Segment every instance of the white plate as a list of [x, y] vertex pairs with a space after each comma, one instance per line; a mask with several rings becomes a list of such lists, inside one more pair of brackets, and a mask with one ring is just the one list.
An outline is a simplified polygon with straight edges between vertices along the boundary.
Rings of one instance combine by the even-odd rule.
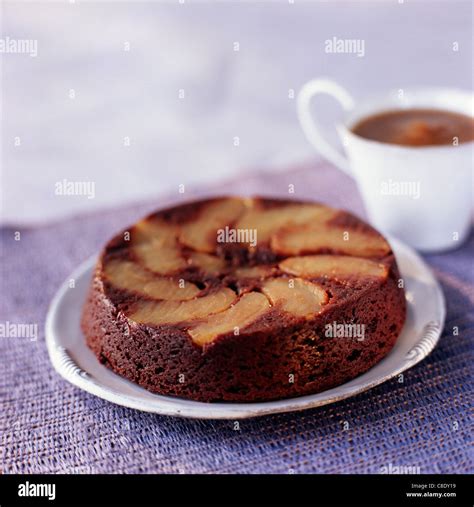
[[[443, 329], [445, 317], [445, 302], [440, 286], [425, 263], [412, 249], [394, 238], [389, 241], [395, 253], [400, 270], [405, 282], [406, 296], [408, 310], [406, 323], [392, 351], [380, 362], [367, 372], [340, 386], [317, 394], [275, 401], [252, 403], [206, 403], [153, 394], [115, 374], [100, 363], [86, 345], [80, 329], [80, 316], [96, 258], [90, 259], [79, 267], [63, 284], [51, 302], [46, 321], [46, 340], [50, 358], [55, 369], [67, 380], [76, 386], [101, 398], [120, 405], [144, 411], [166, 415], [208, 419], [235, 419], [259, 416], [268, 414], [301, 410], [332, 403], [357, 394], [380, 384], [396, 376], [419, 362], [428, 355], [435, 346]], [[69, 288], [70, 279], [75, 279], [75, 288]]]

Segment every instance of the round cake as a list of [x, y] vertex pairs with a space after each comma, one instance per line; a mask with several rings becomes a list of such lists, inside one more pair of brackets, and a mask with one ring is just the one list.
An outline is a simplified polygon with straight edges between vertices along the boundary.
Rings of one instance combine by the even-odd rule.
[[82, 317], [82, 328], [89, 346], [102, 363], [123, 377], [153, 392], [206, 402], [221, 401], [248, 402], [279, 399], [315, 393], [342, 384], [368, 370], [391, 350], [404, 323], [406, 312], [404, 290], [393, 252], [384, 237], [367, 224], [350, 213], [312, 202], [258, 198], [223, 197], [193, 202], [156, 212], [115, 236], [105, 247], [97, 264]]

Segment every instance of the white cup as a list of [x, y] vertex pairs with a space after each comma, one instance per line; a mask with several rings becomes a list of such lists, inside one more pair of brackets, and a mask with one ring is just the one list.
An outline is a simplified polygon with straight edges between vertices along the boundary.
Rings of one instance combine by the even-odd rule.
[[[458, 247], [468, 236], [471, 221], [474, 142], [453, 145], [410, 147], [373, 141], [354, 134], [351, 129], [359, 120], [376, 113], [395, 109], [426, 108], [452, 111], [474, 116], [474, 97], [472, 93], [460, 90], [440, 88], [422, 88], [393, 91], [385, 95], [356, 103], [347, 91], [336, 83], [327, 79], [315, 79], [304, 85], [299, 94], [297, 103], [299, 120], [306, 137], [321, 155], [354, 178], [361, 194], [370, 220], [379, 230], [396, 236], [417, 249], [428, 252], [446, 250]], [[326, 141], [310, 110], [311, 99], [317, 94], [327, 94], [338, 100], [345, 112], [344, 121], [336, 126], [345, 150], [347, 157]]]

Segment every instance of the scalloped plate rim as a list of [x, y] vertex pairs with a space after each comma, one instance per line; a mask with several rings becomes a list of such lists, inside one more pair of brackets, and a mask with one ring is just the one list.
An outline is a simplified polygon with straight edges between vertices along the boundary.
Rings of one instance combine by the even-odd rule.
[[[328, 390], [319, 393], [273, 401], [249, 403], [204, 403], [169, 396], [154, 394], [114, 373], [101, 364], [94, 358], [97, 364], [93, 368], [84, 367], [82, 358], [87, 355], [92, 355], [78, 326], [68, 322], [69, 329], [59, 329], [63, 308], [71, 290], [68, 283], [72, 279], [80, 282], [87, 288], [97, 256], [93, 256], [81, 264], [63, 283], [53, 298], [48, 311], [45, 327], [46, 343], [50, 359], [55, 370], [66, 380], [80, 389], [113, 403], [126, 407], [162, 415], [202, 419], [240, 419], [308, 409], [336, 402], [357, 395], [391, 379], [423, 360], [435, 348], [443, 329], [446, 313], [444, 295], [438, 282], [425, 262], [414, 250], [395, 238], [387, 236], [395, 253], [402, 277], [406, 275], [402, 267], [405, 261], [410, 261], [410, 265], [416, 265], [420, 275], [425, 276], [431, 287], [436, 314], [431, 320], [427, 320], [422, 330], [422, 336], [418, 338], [399, 360], [399, 364], [384, 375], [373, 375], [396, 353], [397, 345], [402, 336], [411, 333], [408, 320], [392, 351], [375, 366], [363, 374], [350, 381]], [[80, 314], [85, 296], [84, 290], [72, 305], [66, 307], [66, 311], [72, 311], [77, 318]], [[407, 300], [409, 312], [420, 312], [420, 303], [414, 305], [409, 299], [410, 286], [406, 286]], [[65, 346], [63, 335], [76, 335], [74, 348]], [[80, 356], [79, 365], [73, 355]], [[115, 383], [114, 387], [109, 386], [110, 382]]]

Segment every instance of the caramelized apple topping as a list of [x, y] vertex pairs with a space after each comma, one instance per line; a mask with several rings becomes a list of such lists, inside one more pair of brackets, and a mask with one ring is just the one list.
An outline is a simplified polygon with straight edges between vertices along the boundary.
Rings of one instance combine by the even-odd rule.
[[367, 259], [348, 256], [334, 255], [313, 255], [288, 258], [278, 264], [281, 270], [292, 275], [308, 278], [317, 278], [322, 277], [324, 278], [337, 279], [372, 277], [383, 279], [388, 275], [387, 267], [380, 263]]
[[236, 295], [230, 288], [221, 288], [215, 292], [207, 295], [186, 301], [141, 301], [135, 305], [131, 312], [127, 312], [127, 317], [136, 322], [152, 325], [176, 324], [179, 323], [190, 322], [197, 319], [206, 318], [215, 313], [221, 312], [229, 307], [236, 299]]
[[201, 252], [211, 253], [215, 250], [216, 246], [218, 230], [223, 228], [236, 221], [243, 212], [245, 208], [245, 204], [242, 199], [232, 198], [228, 198], [209, 202], [201, 209], [198, 217], [182, 226], [179, 239], [182, 244], [188, 247]]
[[131, 239], [133, 244], [137, 245], [146, 242], [153, 241], [162, 246], [172, 247], [176, 245], [178, 230], [176, 226], [170, 224], [159, 218], [150, 217], [136, 223], [132, 229]]
[[270, 308], [269, 300], [263, 294], [255, 292], [250, 292], [242, 296], [234, 305], [222, 312], [209, 317], [203, 322], [196, 325], [188, 331], [195, 343], [202, 346], [211, 342], [218, 336], [232, 332], [237, 335], [249, 325], [255, 322], [266, 314]]
[[263, 284], [262, 289], [263, 293], [267, 296], [273, 305], [279, 305], [283, 310], [292, 315], [309, 318], [313, 317], [320, 311], [322, 306], [329, 300], [326, 291], [321, 287], [316, 284], [298, 278], [294, 279], [277, 278], [266, 280]]
[[175, 273], [186, 268], [187, 264], [181, 254], [181, 251], [175, 246], [165, 246], [161, 244], [161, 242], [153, 240], [149, 242], [136, 245], [132, 247], [134, 256], [137, 258], [138, 262], [148, 269], [156, 273], [164, 275]]
[[[275, 309], [299, 319], [310, 319], [323, 310], [328, 301], [328, 294], [322, 285], [326, 279], [347, 281], [368, 278], [383, 280], [388, 276], [388, 268], [379, 260], [391, 252], [390, 246], [381, 235], [352, 226], [345, 229], [335, 217], [343, 217], [340, 211], [319, 204], [267, 203], [258, 199], [221, 198], [198, 205], [185, 221], [169, 223], [155, 215], [139, 222], [131, 229], [130, 256], [128, 260], [113, 258], [106, 261], [103, 268], [106, 280], [116, 288], [131, 291], [144, 297], [135, 301], [124, 311], [130, 320], [152, 326], [179, 325], [188, 332], [195, 343], [202, 346], [208, 344], [221, 335], [231, 333], [238, 334], [250, 325], [259, 322], [264, 324], [267, 313]], [[217, 248], [219, 231], [230, 228], [240, 231], [256, 231], [257, 246], [249, 243], [247, 252], [241, 243], [236, 250]], [[277, 266], [268, 264], [246, 265], [247, 259], [254, 263], [273, 259], [284, 258]], [[186, 276], [196, 283], [183, 280]], [[228, 234], [228, 242], [235, 236]], [[263, 250], [257, 247], [263, 243]]]
[[213, 255], [201, 252], [192, 252], [188, 257], [188, 262], [189, 266], [198, 268], [202, 271], [207, 274], [213, 275], [217, 275], [223, 272], [226, 268], [226, 263], [223, 259]]
[[360, 257], [380, 257], [390, 253], [390, 247], [386, 241], [380, 236], [372, 233], [367, 233], [354, 230], [346, 230], [340, 227], [318, 226], [305, 225], [303, 226], [287, 227], [279, 231], [272, 237], [271, 246], [274, 251], [282, 255], [299, 255], [307, 253], [313, 253], [331, 251], [342, 254], [352, 255]]
[[252, 267], [241, 267], [234, 270], [233, 273], [237, 278], [242, 279], [261, 279], [269, 277], [275, 274], [276, 271], [274, 267], [269, 265], [259, 265]]
[[326, 222], [338, 214], [337, 210], [320, 205], [312, 204], [288, 204], [268, 209], [261, 209], [254, 207], [247, 210], [235, 225], [236, 229], [246, 230], [257, 229], [257, 242], [267, 242], [272, 235], [277, 232], [280, 228], [288, 226]]
[[157, 276], [131, 261], [115, 260], [111, 260], [105, 264], [104, 271], [106, 279], [117, 288], [129, 290], [147, 296], [157, 299], [172, 300], [187, 300], [196, 297], [200, 290], [195, 284], [181, 280]]

